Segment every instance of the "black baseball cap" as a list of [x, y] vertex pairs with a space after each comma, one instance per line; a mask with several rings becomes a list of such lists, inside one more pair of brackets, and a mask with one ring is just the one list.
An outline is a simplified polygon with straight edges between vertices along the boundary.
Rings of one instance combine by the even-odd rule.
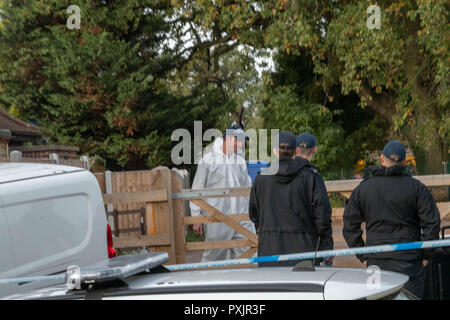
[[292, 132], [288, 131], [281, 131], [278, 136], [277, 138], [275, 147], [281, 150], [286, 150], [284, 151], [291, 150], [295, 150], [296, 144], [296, 137]]
[[300, 133], [296, 138], [296, 146], [301, 147], [299, 148], [304, 148], [308, 149], [313, 147], [317, 145], [317, 141], [316, 137], [312, 134], [307, 132], [302, 132], [304, 133]]
[[400, 141], [396, 140], [392, 140], [387, 143], [384, 147], [383, 151], [383, 155], [388, 158], [392, 161], [396, 162], [400, 162], [404, 160], [406, 156], [406, 149], [405, 147]]

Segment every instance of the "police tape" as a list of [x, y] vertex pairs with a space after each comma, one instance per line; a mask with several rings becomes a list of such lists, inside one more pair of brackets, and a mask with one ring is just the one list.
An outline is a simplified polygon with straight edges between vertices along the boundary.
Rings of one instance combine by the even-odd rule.
[[354, 248], [330, 250], [312, 252], [288, 254], [237, 259], [215, 261], [173, 265], [165, 266], [169, 271], [178, 271], [203, 268], [231, 266], [236, 265], [260, 263], [288, 261], [293, 260], [308, 260], [316, 258], [324, 258], [364, 254], [372, 254], [411, 250], [437, 248], [450, 246], [450, 239], [448, 240], [439, 240], [416, 242], [392, 244]]
[[[418, 242], [391, 244], [365, 247], [342, 249], [290, 254], [281, 255], [265, 256], [251, 258], [224, 260], [209, 262], [172, 265], [164, 266], [171, 271], [178, 271], [204, 268], [215, 267], [221, 267], [237, 265], [271, 262], [277, 262], [295, 260], [305, 260], [317, 258], [325, 258], [352, 255], [365, 254], [371, 254], [411, 250], [426, 249], [444, 247], [450, 246], [450, 239], [446, 240], [439, 240]], [[66, 273], [46, 276], [37, 276], [18, 278], [4, 279], [0, 279], [0, 285], [28, 283], [36, 282], [59, 281], [57, 282], [66, 281], [70, 274]]]

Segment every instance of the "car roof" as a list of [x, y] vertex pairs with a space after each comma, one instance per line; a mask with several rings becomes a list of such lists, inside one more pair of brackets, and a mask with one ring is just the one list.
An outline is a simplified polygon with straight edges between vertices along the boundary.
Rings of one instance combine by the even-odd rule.
[[9, 162], [7, 163], [0, 163], [0, 184], [8, 183], [18, 181], [37, 178], [47, 176], [57, 175], [62, 174], [83, 171], [86, 169], [75, 167], [59, 165], [51, 164], [29, 163], [23, 163]]
[[143, 277], [135, 276], [125, 280], [128, 286], [137, 289], [151, 286], [156, 282], [159, 286], [176, 284], [183, 285], [204, 285], [214, 283], [214, 284], [239, 283], [246, 284], [266, 282], [267, 283], [274, 282], [279, 283], [283, 282], [296, 283], [307, 283], [315, 285], [323, 286], [327, 279], [334, 274], [337, 270], [329, 268], [317, 268], [315, 272], [296, 272], [292, 271], [292, 267], [268, 267], [264, 268], [242, 268], [220, 269], [207, 270], [185, 271], [178, 271], [167, 273], [154, 274], [153, 277]]
[[315, 293], [319, 292], [323, 293], [326, 299], [356, 299], [375, 298], [398, 291], [408, 280], [407, 276], [392, 272], [381, 271], [377, 276], [380, 281], [375, 285], [367, 285], [372, 282], [374, 273], [365, 269], [318, 267], [313, 271], [293, 271], [291, 267], [268, 267], [264, 268], [241, 268], [174, 272], [132, 277], [125, 279], [129, 291], [135, 291], [137, 295], [141, 291], [162, 292], [169, 288], [168, 293], [175, 292], [179, 289], [205, 292], [224, 291], [229, 290], [231, 286], [248, 289], [248, 291], [257, 290], [268, 290], [273, 289], [291, 291]]
[[[397, 273], [382, 271], [379, 277], [380, 282], [378, 287], [368, 287], [368, 281], [371, 275], [364, 269], [319, 267], [314, 271], [292, 271], [292, 267], [270, 267], [266, 268], [241, 268], [206, 270], [151, 273], [136, 275], [122, 280], [123, 285], [108, 289], [104, 291], [104, 297], [147, 296], [151, 298], [151, 294], [178, 294], [232, 292], [238, 290], [239, 292], [270, 291], [281, 291], [315, 293], [321, 293], [326, 300], [346, 299], [344, 300], [375, 298], [388, 295], [397, 291], [408, 281], [408, 277]], [[42, 289], [35, 290], [25, 294], [19, 294], [3, 298], [8, 299], [47, 299], [84, 298], [87, 292], [83, 290], [76, 290], [68, 291], [66, 285], [58, 285]]]

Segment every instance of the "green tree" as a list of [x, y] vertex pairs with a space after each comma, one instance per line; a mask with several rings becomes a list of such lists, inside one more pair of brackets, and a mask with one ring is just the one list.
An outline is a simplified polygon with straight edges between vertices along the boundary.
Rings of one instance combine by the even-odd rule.
[[298, 1], [279, 0], [269, 1], [216, 1], [198, 0], [193, 3], [205, 5], [205, 9], [197, 15], [197, 19], [202, 20], [205, 27], [219, 26], [223, 38], [230, 37], [241, 43], [246, 43], [259, 48], [277, 48], [289, 54], [297, 54], [305, 49], [311, 56], [316, 74], [320, 75], [319, 83], [326, 91], [339, 83], [343, 95], [353, 93], [358, 95], [361, 107], [369, 108], [391, 123], [391, 129], [386, 132], [386, 137], [401, 137], [409, 143], [418, 159], [418, 169], [422, 172], [442, 172], [441, 162], [449, 160], [450, 92], [448, 88], [449, 44], [450, 40], [448, 24], [448, 2], [444, 0], [425, 1], [421, 0], [383, 1], [376, 2], [381, 10], [381, 29], [368, 28], [367, 21], [370, 16], [366, 9], [374, 2], [368, 1], [320, 1], [316, 0]]
[[[221, 130], [226, 128], [232, 121], [242, 125], [252, 123], [260, 82], [255, 66], [255, 51], [253, 47], [245, 46], [232, 34], [225, 34], [227, 27], [227, 21], [221, 21], [222, 16], [215, 11], [215, 3], [210, 1], [174, 1], [175, 9], [172, 17], [173, 21], [181, 21], [180, 32], [175, 38], [183, 40], [178, 51], [180, 60], [175, 75], [170, 81], [185, 94], [190, 91], [193, 87], [204, 88], [211, 86], [220, 90], [225, 102], [224, 110], [226, 111], [218, 126]], [[220, 7], [220, 1], [216, 4]]]
[[[310, 131], [317, 136], [319, 144], [319, 152], [313, 161], [322, 168], [322, 173], [327, 177], [337, 179], [341, 177], [341, 168], [350, 175], [353, 171], [353, 167], [358, 160], [366, 160], [371, 152], [380, 150], [386, 141], [387, 122], [370, 110], [363, 110], [358, 105], [359, 100], [356, 94], [343, 95], [340, 91], [340, 86], [336, 85], [324, 91], [319, 82], [320, 76], [313, 73], [314, 65], [310, 56], [306, 51], [302, 51], [297, 54], [287, 54], [284, 50], [274, 55], [275, 71], [268, 74], [267, 96], [275, 92], [275, 96], [268, 99], [274, 105], [266, 107], [266, 123], [276, 127], [276, 121], [288, 128], [297, 128], [293, 132]], [[292, 96], [284, 103], [282, 96]], [[284, 106], [288, 111], [282, 110]]]
[[80, 146], [82, 152], [105, 160], [106, 166], [111, 169], [138, 169], [163, 165], [170, 165], [171, 133], [174, 129], [192, 126], [194, 120], [201, 118], [206, 126], [214, 126], [221, 111], [214, 94], [199, 95], [195, 92], [185, 97], [175, 97], [158, 81], [180, 63], [179, 44], [176, 40], [172, 49], [167, 42], [167, 34], [177, 31], [175, 23], [169, 20], [173, 12], [167, 1], [77, 1], [81, 11], [81, 29], [69, 30], [65, 24], [69, 15], [66, 11], [70, 1], [49, 1], [8, 1], [3, 3], [1, 15], [3, 26], [0, 35], [0, 56], [4, 60], [0, 67], [0, 87], [4, 90], [0, 96], [0, 103], [6, 107], [15, 106], [19, 108], [21, 116], [37, 121], [46, 135], [55, 143]]
[[339, 157], [344, 136], [342, 127], [333, 122], [333, 116], [336, 112], [331, 112], [329, 109], [322, 105], [309, 102], [298, 97], [296, 93], [299, 89], [294, 86], [280, 86], [268, 92], [263, 111], [264, 124], [267, 129], [272, 129], [289, 130], [297, 134], [304, 131], [308, 131], [313, 133], [318, 136], [319, 142], [319, 150], [316, 157], [314, 158], [314, 162], [323, 172], [344, 165], [342, 157]]

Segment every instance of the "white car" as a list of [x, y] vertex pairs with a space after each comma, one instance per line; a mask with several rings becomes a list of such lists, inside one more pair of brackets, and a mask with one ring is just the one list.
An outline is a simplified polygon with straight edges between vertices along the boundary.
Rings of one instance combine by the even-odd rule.
[[[116, 299], [157, 300], [343, 300], [366, 299], [391, 299], [412, 300], [416, 298], [402, 288], [409, 278], [399, 273], [373, 270], [324, 267], [318, 267], [313, 271], [296, 271], [290, 267], [242, 268], [188, 271], [170, 271], [161, 265], [169, 259], [166, 253], [151, 253], [117, 257], [80, 271], [76, 275], [72, 274], [66, 277], [66, 283], [32, 291], [28, 293], [4, 297], [8, 299], [100, 299], [112, 300]], [[78, 289], [73, 283], [79, 281]], [[149, 263], [142, 263], [147, 259]]]
[[[97, 181], [93, 174], [86, 170], [74, 167], [45, 164], [11, 163], [0, 163], [0, 279], [58, 274], [65, 271], [70, 264], [84, 266], [99, 262], [114, 256], [110, 231], [107, 221], [101, 192]], [[0, 297], [16, 293], [27, 292], [32, 289], [42, 287], [43, 283], [19, 283], [15, 284], [0, 285]], [[111, 242], [107, 240], [108, 231]]]

